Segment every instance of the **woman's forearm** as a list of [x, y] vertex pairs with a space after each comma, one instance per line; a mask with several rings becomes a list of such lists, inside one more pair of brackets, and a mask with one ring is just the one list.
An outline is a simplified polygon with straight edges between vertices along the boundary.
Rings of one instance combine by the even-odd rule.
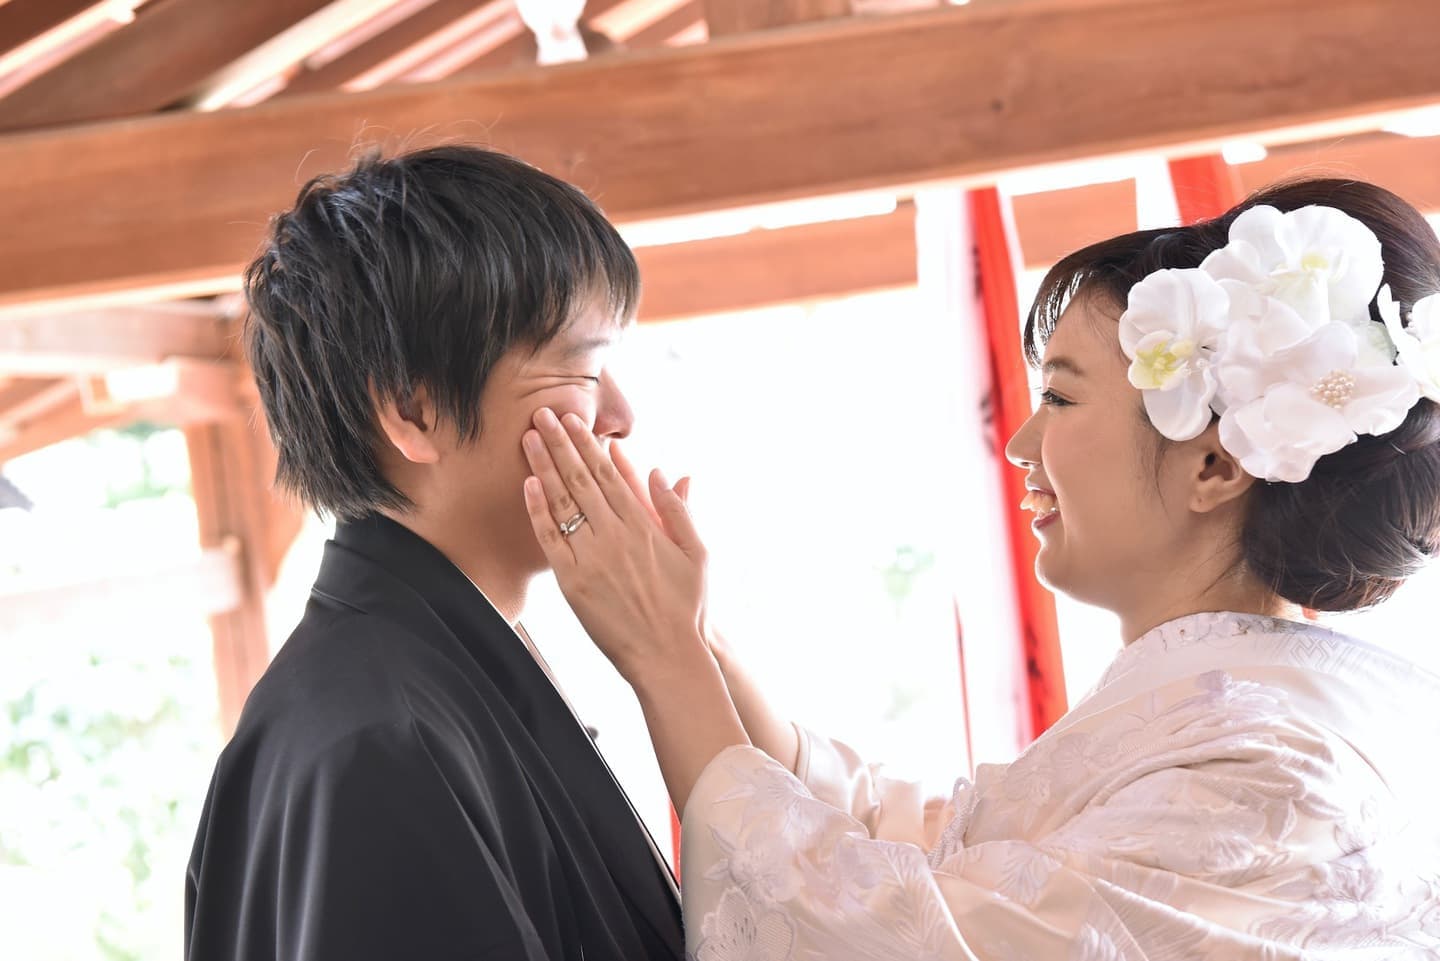
[[658, 762], [675, 810], [682, 813], [696, 782], [707, 765], [727, 747], [751, 743], [733, 704], [716, 661], [704, 649], [697, 646], [694, 657], [634, 676], [631, 681], [646, 721]]
[[793, 724], [774, 709], [754, 679], [735, 656], [722, 636], [713, 629], [707, 632], [707, 640], [722, 673], [732, 701], [751, 743], [791, 771], [795, 771], [799, 748], [798, 734]]

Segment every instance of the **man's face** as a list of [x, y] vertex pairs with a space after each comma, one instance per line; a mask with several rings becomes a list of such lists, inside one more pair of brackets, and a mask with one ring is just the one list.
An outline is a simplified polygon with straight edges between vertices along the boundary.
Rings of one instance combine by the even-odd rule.
[[459, 442], [451, 430], [438, 431], [442, 452], [422, 508], [456, 531], [469, 530], [478, 548], [503, 559], [517, 572], [537, 572], [547, 567], [526, 515], [522, 484], [530, 472], [520, 441], [538, 408], [549, 407], [559, 416], [572, 412], [582, 418], [606, 447], [611, 439], [628, 436], [634, 419], [631, 408], [606, 366], [622, 328], [602, 306], [587, 307], [552, 340], [536, 351], [517, 346], [501, 357], [490, 374], [481, 397], [480, 438], [468, 444]]

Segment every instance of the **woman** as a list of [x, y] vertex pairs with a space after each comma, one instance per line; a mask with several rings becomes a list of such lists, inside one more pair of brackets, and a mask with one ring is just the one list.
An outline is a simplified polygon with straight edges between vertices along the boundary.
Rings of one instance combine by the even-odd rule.
[[948, 799], [930, 800], [862, 762], [847, 748], [778, 720], [704, 617], [705, 549], [675, 488], [654, 472], [646, 487], [617, 449], [603, 450], [577, 418], [541, 411], [525, 443], [534, 474], [525, 485], [531, 520], [568, 599], [592, 636], [638, 693], [684, 832], [682, 878], [689, 950], [697, 959], [1283, 959], [1440, 957], [1440, 858], [1430, 796], [1440, 681], [1392, 655], [1309, 622], [1303, 610], [1348, 611], [1381, 602], [1440, 547], [1440, 250], [1429, 224], [1399, 198], [1367, 184], [1322, 179], [1272, 188], [1213, 221], [1181, 229], [1133, 233], [1075, 252], [1050, 271], [1027, 321], [1026, 355], [1045, 375], [1041, 407], [1010, 441], [1007, 456], [1026, 473], [1044, 583], [1118, 615], [1127, 644], [1093, 691], [1009, 765], [984, 765]]

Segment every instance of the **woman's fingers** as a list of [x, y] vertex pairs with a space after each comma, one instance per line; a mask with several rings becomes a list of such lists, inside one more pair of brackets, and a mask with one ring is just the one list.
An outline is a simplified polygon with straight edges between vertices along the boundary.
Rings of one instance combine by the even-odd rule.
[[[584, 514], [588, 522], [591, 513], [571, 491], [551, 455], [549, 449], [539, 431], [527, 431], [522, 440], [522, 445], [532, 473], [539, 481], [543, 497], [553, 525], [558, 533], [560, 527], [570, 522], [580, 514]], [[600, 496], [591, 486], [592, 500]]]
[[658, 523], [658, 518], [646, 484], [634, 464], [624, 452], [617, 441], [612, 441], [609, 449], [611, 458], [625, 483], [635, 497]]
[[567, 569], [575, 560], [567, 539], [561, 533], [553, 517], [542, 483], [538, 477], [532, 476], [524, 482], [524, 497], [527, 511], [536, 537], [550, 565], [558, 574]]
[[[693, 559], [704, 558], [705, 547], [694, 525], [686, 503], [676, 489], [672, 489], [658, 468], [651, 472], [649, 479], [651, 496], [666, 535], [687, 555]], [[688, 493], [688, 482], [685, 487]]]
[[[637, 507], [643, 507], [644, 498], [636, 498], [615, 464], [609, 451], [603, 447], [590, 428], [577, 414], [569, 413], [562, 418], [562, 425], [570, 443], [569, 450], [552, 448], [552, 457], [556, 454], [568, 458], [570, 451], [578, 454], [591, 479], [603, 495], [610, 507], [622, 520], [635, 515]], [[570, 473], [562, 470], [562, 476], [568, 477]]]
[[[535, 412], [533, 421], [543, 442], [549, 473], [535, 472], [541, 479], [546, 493], [557, 513], [557, 522], [562, 524], [575, 513], [564, 515], [565, 495], [575, 504], [575, 511], [583, 512], [591, 525], [605, 526], [617, 512], [602, 489], [594, 469], [583, 457], [575, 442], [576, 434], [583, 434], [598, 448], [598, 443], [577, 417], [573, 418], [581, 425], [578, 431], [568, 430], [548, 407]], [[623, 486], [613, 465], [606, 463], [612, 479]]]

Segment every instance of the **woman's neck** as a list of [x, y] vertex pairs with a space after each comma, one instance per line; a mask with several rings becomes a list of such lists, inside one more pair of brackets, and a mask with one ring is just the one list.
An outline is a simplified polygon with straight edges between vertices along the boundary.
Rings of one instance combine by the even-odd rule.
[[1285, 600], [1247, 575], [1230, 573], [1200, 591], [1181, 587], [1170, 593], [1155, 592], [1123, 610], [1115, 610], [1120, 619], [1122, 637], [1127, 645], [1164, 623], [1192, 614], [1206, 612], [1231, 612], [1298, 620], [1303, 619], [1303, 611], [1299, 606]]

